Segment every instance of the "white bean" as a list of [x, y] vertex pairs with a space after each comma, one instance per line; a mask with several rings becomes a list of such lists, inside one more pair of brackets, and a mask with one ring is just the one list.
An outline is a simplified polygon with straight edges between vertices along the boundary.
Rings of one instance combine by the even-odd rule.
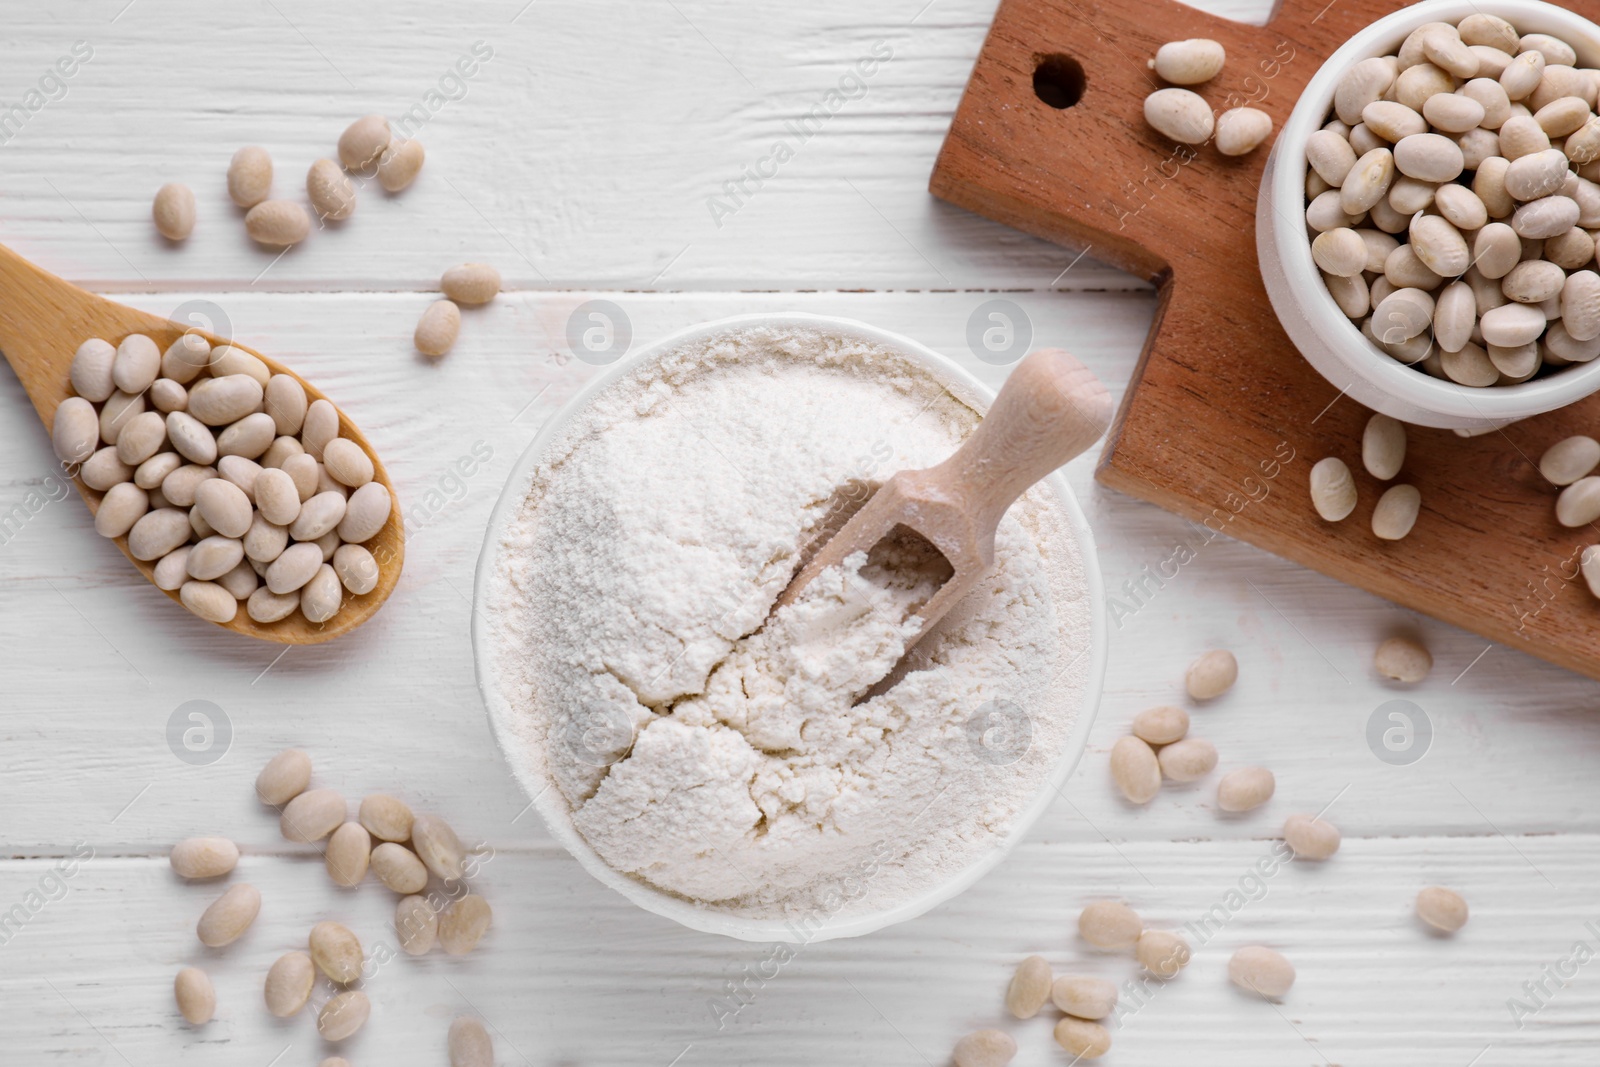
[[1021, 961], [1008, 986], [1005, 997], [1006, 1008], [1016, 1019], [1033, 1018], [1051, 997], [1052, 989], [1052, 973], [1048, 963], [1042, 956], [1032, 955]]
[[304, 843], [319, 841], [330, 834], [345, 821], [346, 805], [343, 796], [333, 789], [321, 788], [298, 793], [285, 805], [280, 816], [280, 831], [283, 837], [291, 842]]
[[409, 955], [425, 955], [436, 944], [438, 919], [437, 913], [426, 898], [416, 895], [408, 895], [397, 902], [394, 915], [394, 925], [401, 948]]
[[1538, 466], [1541, 473], [1552, 485], [1566, 486], [1591, 473], [1600, 463], [1600, 441], [1583, 434], [1566, 438], [1549, 447], [1542, 456]]
[[414, 331], [414, 345], [418, 351], [431, 357], [441, 357], [452, 349], [458, 337], [460, 324], [460, 314], [458, 306], [450, 300], [440, 300], [432, 303], [425, 309]]
[[1110, 769], [1113, 780], [1126, 798], [1136, 804], [1148, 803], [1159, 791], [1162, 777], [1156, 754], [1148, 743], [1136, 736], [1125, 736], [1118, 739], [1110, 753]]
[[1105, 1019], [1114, 1011], [1118, 995], [1116, 985], [1104, 979], [1078, 976], [1062, 976], [1054, 981], [1050, 988], [1050, 998], [1057, 1008], [1074, 1017], [1089, 1020]]
[[262, 384], [248, 374], [232, 374], [224, 377], [203, 379], [190, 390], [188, 414], [208, 426], [226, 426], [255, 411], [265, 397]]
[[265, 576], [267, 588], [274, 594], [281, 595], [297, 592], [316, 575], [323, 562], [320, 548], [314, 543], [301, 542], [290, 545], [269, 565]]
[[371, 592], [376, 586], [379, 576], [379, 568], [370, 551], [358, 544], [341, 544], [335, 551], [332, 558], [332, 565], [340, 581], [351, 594], [359, 596]]
[[1228, 972], [1232, 982], [1265, 998], [1277, 999], [1286, 995], [1293, 984], [1296, 976], [1293, 966], [1281, 953], [1263, 946], [1248, 946], [1237, 949], [1229, 961]]
[[1432, 658], [1427, 649], [1415, 640], [1399, 636], [1386, 639], [1377, 647], [1374, 657], [1374, 665], [1380, 675], [1389, 679], [1409, 684], [1414, 684], [1423, 680], [1431, 670]]
[[286, 374], [274, 374], [269, 378], [264, 391], [265, 412], [273, 419], [277, 434], [289, 437], [300, 432], [308, 406], [307, 395], [298, 380]]
[[194, 192], [187, 186], [180, 183], [166, 183], [158, 189], [152, 204], [152, 216], [158, 232], [168, 240], [181, 241], [188, 237], [193, 230], [196, 213]]
[[440, 913], [438, 928], [438, 944], [450, 955], [463, 955], [472, 951], [480, 941], [490, 924], [492, 915], [490, 907], [483, 897], [470, 893], [447, 905]]
[[234, 870], [239, 858], [239, 850], [231, 840], [220, 837], [195, 837], [183, 840], [174, 845], [169, 855], [170, 864], [175, 873], [186, 879], [204, 879], [218, 877]]
[[299, 607], [299, 593], [280, 594], [274, 593], [264, 585], [252, 593], [248, 599], [246, 609], [250, 618], [257, 623], [268, 624], [278, 621], [294, 613]]
[[122, 428], [128, 420], [143, 412], [147, 408], [143, 394], [130, 394], [117, 390], [101, 407], [99, 415], [99, 428], [101, 440], [108, 444], [115, 444]]
[[343, 541], [354, 544], [366, 542], [377, 535], [388, 521], [392, 508], [392, 499], [386, 487], [381, 482], [371, 481], [357, 489], [350, 497], [344, 508], [344, 513], [337, 526], [338, 535]]
[[360, 977], [365, 954], [357, 936], [341, 923], [323, 920], [312, 927], [308, 939], [309, 955], [314, 964], [332, 981], [339, 984], [348, 984]]
[[306, 184], [308, 196], [314, 209], [321, 218], [338, 221], [348, 218], [356, 208], [355, 188], [349, 178], [336, 162], [328, 159], [319, 159], [312, 164], [307, 173]]
[[1202, 778], [1215, 769], [1218, 761], [1218, 753], [1213, 743], [1203, 738], [1189, 737], [1163, 747], [1158, 754], [1158, 761], [1164, 777], [1176, 782], [1190, 782]]
[[81, 397], [70, 397], [61, 401], [54, 412], [52, 427], [52, 442], [57, 459], [66, 464], [83, 463], [95, 453], [101, 436], [100, 425], [93, 404]]
[[1185, 939], [1178, 934], [1166, 931], [1146, 930], [1141, 934], [1135, 947], [1136, 960], [1153, 974], [1164, 979], [1171, 979], [1191, 961], [1191, 951]]
[[967, 1034], [958, 1041], [952, 1053], [953, 1067], [1005, 1067], [1015, 1056], [1017, 1049], [1015, 1040], [1008, 1033], [993, 1029], [984, 1029]]
[[371, 854], [371, 838], [366, 829], [358, 822], [345, 822], [330, 836], [325, 851], [325, 864], [331, 879], [337, 886], [350, 887], [357, 885], [364, 879], [369, 866]]
[[1417, 520], [1420, 509], [1420, 492], [1416, 487], [1408, 485], [1395, 485], [1386, 490], [1379, 499], [1374, 509], [1371, 524], [1374, 534], [1382, 540], [1399, 540], [1408, 535]]
[[315, 968], [312, 960], [305, 952], [291, 951], [278, 958], [270, 967], [265, 980], [264, 997], [269, 1013], [276, 1017], [286, 1018], [297, 1014], [307, 1003], [315, 983]]
[[138, 520], [128, 534], [128, 550], [137, 561], [152, 561], [166, 555], [187, 541], [192, 531], [187, 513], [179, 508], [167, 507], [150, 511]]
[[414, 181], [424, 162], [426, 150], [415, 138], [401, 140], [393, 138], [380, 158], [377, 169], [380, 182], [388, 192], [402, 191]]
[[1261, 767], [1247, 767], [1231, 771], [1220, 780], [1218, 788], [1218, 807], [1225, 812], [1242, 812], [1252, 810], [1268, 801], [1275, 791], [1275, 778], [1271, 771]]
[[263, 245], [274, 247], [285, 247], [294, 245], [306, 239], [310, 232], [310, 219], [304, 208], [297, 202], [285, 200], [265, 200], [249, 209], [245, 219], [246, 232], [251, 239]]
[[419, 893], [426, 887], [429, 871], [419, 858], [402, 844], [391, 841], [384, 841], [371, 850], [370, 867], [375, 877], [388, 888], [398, 893], [407, 894]]
[[101, 537], [112, 538], [125, 536], [148, 511], [148, 493], [131, 482], [124, 482], [114, 486], [106, 492], [100, 503], [94, 519], [95, 530]]
[[1419, 917], [1429, 925], [1445, 933], [1454, 933], [1467, 923], [1469, 913], [1467, 903], [1461, 895], [1453, 890], [1438, 886], [1430, 886], [1421, 890], [1416, 897], [1416, 911]]
[[1172, 706], [1157, 706], [1136, 714], [1131, 726], [1132, 734], [1152, 746], [1167, 745], [1180, 740], [1186, 735], [1190, 724], [1189, 715], [1183, 708]]
[[214, 948], [230, 944], [241, 936], [252, 925], [260, 910], [261, 896], [257, 888], [245, 883], [234, 884], [206, 909], [197, 923], [197, 934], [203, 945]]
[[1331, 857], [1340, 847], [1342, 837], [1336, 827], [1320, 817], [1294, 813], [1286, 820], [1284, 828], [1284, 840], [1294, 852], [1296, 860], [1323, 861]]
[[267, 150], [258, 146], [247, 146], [237, 150], [232, 158], [227, 173], [227, 184], [230, 197], [237, 206], [248, 209], [264, 201], [270, 193], [272, 174], [272, 162]]
[[369, 998], [361, 990], [346, 990], [329, 999], [319, 1012], [317, 1024], [320, 1035], [327, 1041], [336, 1042], [347, 1039], [360, 1029], [368, 1019], [371, 1007]]
[[1097, 901], [1089, 904], [1081, 911], [1078, 922], [1079, 935], [1092, 945], [1104, 949], [1128, 948], [1136, 944], [1143, 930], [1142, 918], [1130, 907], [1119, 901]]
[[312, 623], [323, 623], [335, 616], [342, 605], [342, 588], [337, 576], [331, 565], [322, 562], [317, 571], [300, 590], [300, 611]]
[[302, 504], [298, 514], [289, 526], [290, 536], [297, 541], [312, 541], [335, 529], [345, 516], [347, 505], [345, 498], [337, 492], [321, 492]]
[[109, 399], [115, 389], [112, 370], [117, 350], [103, 339], [91, 338], [81, 343], [75, 353], [69, 372], [69, 379], [73, 389], [80, 397], [92, 402], [99, 403]]
[[1074, 1057], [1074, 1061], [1097, 1059], [1109, 1051], [1111, 1044], [1110, 1034], [1102, 1024], [1069, 1015], [1059, 1020], [1053, 1030], [1054, 1039], [1066, 1052]]
[[174, 984], [174, 995], [179, 1012], [188, 1023], [198, 1026], [210, 1021], [215, 1014], [216, 1000], [214, 988], [209, 976], [198, 967], [183, 967], [177, 974]]
[[291, 748], [282, 751], [272, 758], [259, 773], [255, 785], [256, 794], [263, 802], [276, 807], [284, 805], [307, 789], [313, 769], [309, 755], [302, 750]]
[[1167, 88], [1154, 91], [1145, 98], [1143, 109], [1146, 122], [1160, 134], [1182, 144], [1199, 145], [1210, 139], [1214, 131], [1215, 117], [1209, 104], [1198, 94], [1186, 89]]
[[215, 535], [203, 539], [191, 547], [186, 564], [190, 577], [203, 582], [215, 581], [238, 565], [244, 557], [243, 545], [239, 540]]
[[440, 289], [448, 299], [459, 305], [480, 305], [491, 301], [501, 289], [501, 276], [497, 269], [491, 265], [482, 263], [464, 263], [447, 269], [441, 277]]
[[1363, 433], [1362, 450], [1363, 465], [1372, 476], [1385, 481], [1394, 478], [1404, 462], [1407, 442], [1404, 424], [1388, 416], [1376, 413], [1369, 418]]
[[465, 852], [455, 832], [442, 818], [430, 815], [416, 815], [413, 820], [412, 833], [412, 844], [418, 856], [432, 872], [443, 880], [461, 879]]
[[370, 114], [353, 121], [341, 134], [338, 141], [338, 155], [344, 166], [353, 171], [360, 171], [380, 156], [389, 145], [391, 139], [389, 122], [383, 115]]
[[179, 587], [179, 597], [182, 604], [195, 615], [207, 621], [220, 624], [231, 622], [237, 613], [237, 601], [228, 590], [218, 584], [191, 580]]
[[1260, 109], [1249, 107], [1236, 107], [1224, 111], [1216, 118], [1215, 133], [1215, 143], [1218, 150], [1223, 156], [1234, 157], [1243, 156], [1253, 151], [1263, 143], [1271, 133], [1273, 123], [1270, 115]]
[[250, 501], [242, 489], [223, 478], [212, 478], [201, 483], [195, 490], [195, 507], [210, 526], [225, 537], [242, 538], [249, 529], [252, 521], [252, 510]]

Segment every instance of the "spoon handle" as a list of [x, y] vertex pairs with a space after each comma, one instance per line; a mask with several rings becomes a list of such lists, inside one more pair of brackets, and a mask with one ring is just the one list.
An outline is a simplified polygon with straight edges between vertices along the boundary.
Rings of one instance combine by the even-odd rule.
[[943, 482], [952, 495], [964, 499], [975, 529], [991, 534], [1010, 505], [1029, 487], [1091, 446], [1108, 428], [1113, 412], [1112, 400], [1104, 385], [1078, 359], [1061, 349], [1040, 349], [1027, 356], [1012, 372], [980, 424], [954, 455], [925, 474], [931, 479]]

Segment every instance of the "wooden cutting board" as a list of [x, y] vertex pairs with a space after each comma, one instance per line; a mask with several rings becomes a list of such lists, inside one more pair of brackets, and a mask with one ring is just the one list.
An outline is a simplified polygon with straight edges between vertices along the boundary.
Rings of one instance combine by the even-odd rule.
[[[1575, 432], [1600, 436], [1600, 397], [1469, 440], [1446, 430], [1410, 428], [1407, 461], [1398, 480], [1419, 487], [1423, 511], [1410, 537], [1392, 544], [1371, 534], [1370, 515], [1384, 486], [1360, 468], [1360, 437], [1370, 412], [1342, 396], [1298, 354], [1274, 316], [1259, 275], [1254, 240], [1254, 206], [1269, 143], [1244, 159], [1227, 159], [1209, 145], [1191, 149], [1169, 143], [1143, 122], [1142, 99], [1161, 84], [1145, 64], [1163, 42], [1202, 36], [1223, 42], [1229, 58], [1220, 76], [1198, 89], [1217, 110], [1246, 104], [1269, 112], [1280, 129], [1304, 86], [1326, 57], [1358, 29], [1403, 5], [1380, 0], [1285, 0], [1269, 24], [1259, 27], [1225, 20], [1170, 0], [1003, 0], [936, 163], [930, 190], [944, 200], [1103, 260], [1158, 284], [1155, 320], [1097, 468], [1098, 481], [1368, 591], [1587, 675], [1600, 678], [1600, 605], [1577, 574], [1577, 554], [1600, 539], [1600, 528], [1567, 530], [1553, 519], [1554, 492], [1537, 473], [1536, 460], [1548, 445]], [[1361, 499], [1354, 514], [1338, 525], [1321, 521], [1308, 502], [1311, 464], [1329, 455], [1342, 457], [1356, 474]], [[1180, 556], [1137, 576], [1108, 575], [1113, 614], [1132, 609], [1181, 568]], [[1600, 17], [1600, 1], [1582, 0], [1567, 5], [1591, 18]]]

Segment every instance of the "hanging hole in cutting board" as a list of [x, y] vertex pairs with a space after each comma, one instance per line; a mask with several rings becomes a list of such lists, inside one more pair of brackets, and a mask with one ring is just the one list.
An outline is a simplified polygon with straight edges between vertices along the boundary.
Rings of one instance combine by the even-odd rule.
[[1059, 53], [1036, 56], [1033, 86], [1036, 96], [1047, 105], [1058, 110], [1072, 107], [1080, 101], [1086, 86], [1086, 76], [1081, 63], [1071, 56]]

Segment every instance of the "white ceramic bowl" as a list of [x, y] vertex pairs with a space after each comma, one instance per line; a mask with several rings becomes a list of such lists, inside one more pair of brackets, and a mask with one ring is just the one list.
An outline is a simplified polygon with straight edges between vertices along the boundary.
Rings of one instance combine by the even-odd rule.
[[1552, 33], [1574, 46], [1583, 65], [1600, 66], [1600, 27], [1569, 10], [1535, 0], [1506, 0], [1478, 3], [1468, 0], [1426, 0], [1371, 23], [1337, 50], [1311, 79], [1279, 135], [1266, 164], [1258, 199], [1256, 225], [1258, 257], [1269, 298], [1287, 334], [1304, 356], [1335, 387], [1367, 407], [1408, 423], [1478, 432], [1567, 405], [1600, 390], [1600, 360], [1570, 366], [1521, 384], [1503, 387], [1472, 388], [1437, 379], [1401, 363], [1371, 344], [1335, 304], [1313, 263], [1305, 220], [1305, 145], [1310, 135], [1325, 125], [1339, 77], [1361, 59], [1393, 53], [1412, 30], [1432, 20], [1453, 23], [1479, 11], [1504, 17], [1522, 32]]
[[1090, 527], [1060, 471], [1044, 481], [1059, 500], [1059, 513], [1075, 535], [1087, 582], [1091, 621], [1090, 660], [1076, 720], [1061, 750], [1049, 780], [1014, 821], [1004, 842], [933, 889], [885, 910], [831, 919], [813, 935], [802, 938], [787, 920], [748, 918], [694, 905], [609, 867], [574, 827], [565, 799], [553, 783], [518, 760], [510, 720], [514, 712], [495, 683], [483, 608], [502, 536], [522, 504], [532, 472], [548, 446], [592, 399], [626, 374], [681, 345], [731, 330], [762, 326], [801, 326], [864, 339], [902, 352], [948, 386], [954, 396], [980, 411], [986, 410], [994, 394], [957, 364], [913, 340], [851, 320], [803, 314], [737, 316], [701, 325], [666, 338], [615, 365], [589, 383], [538, 434], [519, 459], [492, 514], [476, 572], [472, 626], [477, 681], [497, 740], [518, 780], [554, 836], [592, 876], [642, 908], [696, 930], [760, 942], [798, 942], [857, 936], [915, 917], [961, 893], [998, 865], [1049, 805], [1078, 763], [1091, 727], [1102, 686], [1107, 648], [1103, 586]]

